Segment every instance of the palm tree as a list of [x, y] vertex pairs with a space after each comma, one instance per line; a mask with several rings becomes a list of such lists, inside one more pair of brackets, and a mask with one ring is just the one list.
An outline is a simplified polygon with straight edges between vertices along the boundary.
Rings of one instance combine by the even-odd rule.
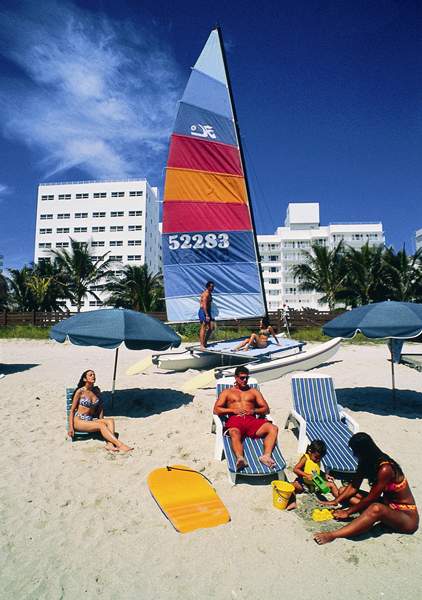
[[149, 272], [148, 266], [145, 264], [141, 266], [132, 266], [128, 265], [124, 267], [122, 276], [111, 276], [105, 288], [110, 294], [107, 304], [117, 307], [127, 308], [142, 312], [149, 312], [163, 309], [163, 295], [162, 278], [161, 274], [153, 274]]
[[294, 278], [298, 280], [300, 289], [304, 291], [314, 291], [324, 294], [319, 300], [319, 304], [327, 303], [331, 312], [334, 309], [337, 301], [344, 298], [347, 276], [347, 272], [345, 267], [343, 242], [341, 241], [332, 250], [316, 242], [311, 244], [311, 251], [303, 251], [304, 259], [303, 264], [295, 265], [291, 270]]
[[29, 284], [39, 303], [39, 310], [50, 311], [63, 310], [65, 303], [64, 299], [66, 295], [65, 284], [65, 277], [55, 260], [53, 262], [41, 260], [33, 266], [33, 274], [30, 280]]
[[422, 248], [419, 248], [414, 255], [408, 255], [404, 247], [396, 253], [392, 247], [388, 247], [384, 254], [384, 265], [386, 276], [386, 281], [388, 288], [388, 295], [389, 299], [399, 301], [422, 302]]
[[368, 241], [365, 245], [358, 249], [347, 247], [345, 255], [345, 263], [347, 270], [347, 274], [346, 293], [348, 301], [352, 306], [365, 305], [369, 303], [383, 300], [385, 296], [385, 267], [383, 259], [384, 247], [381, 245], [369, 245]]
[[28, 284], [33, 273], [33, 268], [26, 265], [20, 269], [9, 269], [10, 276], [9, 277], [9, 283], [11, 292], [10, 297], [12, 306], [19, 311], [28, 311], [36, 309], [36, 302], [32, 291]]
[[5, 310], [8, 304], [8, 295], [9, 293], [7, 281], [6, 277], [1, 273], [0, 274], [0, 310]]
[[63, 281], [62, 283], [65, 295], [77, 308], [77, 312], [79, 313], [85, 296], [89, 295], [93, 296], [97, 301], [101, 299], [88, 287], [97, 283], [109, 274], [112, 261], [107, 258], [108, 252], [101, 256], [96, 257], [91, 254], [87, 244], [78, 242], [70, 238], [71, 250], [51, 251], [55, 258], [56, 266], [60, 269], [63, 275]]

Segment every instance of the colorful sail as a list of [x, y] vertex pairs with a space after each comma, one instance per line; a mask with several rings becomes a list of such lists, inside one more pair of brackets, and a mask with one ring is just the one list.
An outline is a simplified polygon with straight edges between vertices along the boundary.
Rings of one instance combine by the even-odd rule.
[[193, 69], [180, 104], [170, 145], [164, 194], [163, 229], [163, 260], [166, 304], [168, 320], [172, 322], [184, 322], [198, 320], [199, 297], [209, 279], [215, 283], [213, 298], [213, 317], [218, 320], [254, 317], [265, 315], [265, 307], [245, 179], [218, 30], [213, 30]]

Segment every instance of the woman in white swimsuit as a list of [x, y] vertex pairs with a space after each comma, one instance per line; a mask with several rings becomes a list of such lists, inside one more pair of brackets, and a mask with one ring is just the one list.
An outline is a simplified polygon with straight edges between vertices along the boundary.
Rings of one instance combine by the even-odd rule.
[[260, 328], [258, 333], [252, 333], [250, 337], [243, 341], [243, 342], [233, 349], [233, 351], [237, 351], [242, 349], [246, 350], [258, 348], [262, 349], [267, 347], [269, 343], [270, 336], [273, 336], [276, 344], [279, 345], [279, 343], [272, 327], [270, 324], [269, 318], [266, 316], [261, 319], [260, 324]]
[[99, 388], [95, 385], [96, 377], [93, 370], [86, 370], [82, 375], [72, 399], [72, 404], [69, 416], [69, 429], [68, 436], [73, 437], [75, 431], [88, 432], [100, 432], [102, 436], [106, 441], [106, 449], [110, 451], [115, 451], [126, 452], [134, 450], [116, 438], [115, 433], [115, 423], [113, 418], [104, 418], [104, 414], [103, 405]]

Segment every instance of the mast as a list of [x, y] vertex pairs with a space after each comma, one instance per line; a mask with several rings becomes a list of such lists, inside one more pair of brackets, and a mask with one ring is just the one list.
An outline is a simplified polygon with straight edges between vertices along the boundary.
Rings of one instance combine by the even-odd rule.
[[240, 133], [231, 82], [230, 76], [222, 33], [221, 26], [216, 26], [215, 28], [218, 34], [224, 65], [228, 85], [228, 89], [233, 115], [236, 133], [238, 140], [239, 148], [244, 174], [245, 183], [249, 201], [249, 209], [253, 230], [253, 236], [256, 255], [262, 291], [262, 296], [264, 304], [265, 312], [268, 315], [268, 309], [265, 290], [260, 256], [257, 239], [255, 222], [252, 204], [252, 200], [247, 172], [246, 165]]

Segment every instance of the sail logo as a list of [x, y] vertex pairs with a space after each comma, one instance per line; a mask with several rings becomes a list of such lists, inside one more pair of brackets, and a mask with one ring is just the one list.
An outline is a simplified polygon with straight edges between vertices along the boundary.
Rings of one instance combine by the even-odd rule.
[[191, 126], [191, 135], [198, 137], [205, 138], [216, 139], [216, 135], [212, 126], [209, 125], [195, 124]]

